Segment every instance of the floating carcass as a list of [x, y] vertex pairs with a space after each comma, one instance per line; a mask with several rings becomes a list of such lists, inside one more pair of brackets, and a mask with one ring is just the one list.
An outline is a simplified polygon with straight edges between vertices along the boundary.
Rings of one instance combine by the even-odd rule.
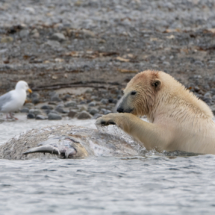
[[115, 134], [100, 132], [99, 130], [87, 128], [68, 125], [60, 125], [56, 126], [46, 127], [42, 129], [34, 129], [20, 135], [12, 139], [8, 142], [0, 146], [0, 159], [20, 159], [49, 158], [63, 158], [70, 159], [81, 158], [85, 158], [89, 156], [137, 156], [140, 149], [140, 145], [135, 141], [119, 132], [119, 134], [115, 133]]

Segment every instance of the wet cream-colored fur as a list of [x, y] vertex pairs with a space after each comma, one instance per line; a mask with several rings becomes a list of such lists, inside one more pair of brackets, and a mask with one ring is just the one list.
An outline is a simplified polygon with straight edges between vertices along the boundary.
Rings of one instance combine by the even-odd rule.
[[[120, 113], [109, 114], [98, 119], [96, 124], [105, 126], [111, 124], [115, 124], [133, 137], [141, 142], [144, 147], [149, 150], [154, 149], [158, 151], [173, 151], [178, 150], [188, 152], [208, 154], [215, 154], [215, 124], [212, 119], [213, 115], [209, 107], [181, 84], [168, 74], [160, 71], [152, 71], [148, 70], [135, 75], [127, 85], [124, 91], [124, 95], [119, 102], [117, 109]], [[138, 116], [146, 115], [149, 122], [142, 121]]]

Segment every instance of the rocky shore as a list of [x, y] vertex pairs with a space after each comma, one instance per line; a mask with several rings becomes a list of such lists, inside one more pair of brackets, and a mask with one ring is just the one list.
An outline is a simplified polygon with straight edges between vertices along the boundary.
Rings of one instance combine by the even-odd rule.
[[41, 0], [27, 1], [9, 0], [0, 2], [0, 95], [14, 88], [16, 82], [21, 79], [27, 81], [34, 92], [28, 96], [28, 100], [21, 111], [25, 113], [29, 119], [60, 119], [64, 117], [75, 117], [79, 119], [94, 118], [112, 112], [127, 82], [138, 72], [148, 69], [165, 71], [173, 76], [203, 100], [215, 111], [215, 73], [214, 69], [215, 63], [215, 2], [207, 0], [148, 1], [144, 0], [106, 1], [95, 0], [91, 1], [68, 0], [56, 1]]
[[103, 114], [107, 114], [113, 112], [117, 101], [121, 95], [121, 91], [116, 89], [111, 91], [103, 89], [96, 90], [92, 88], [83, 88], [73, 91], [69, 88], [49, 93], [49, 99], [41, 98], [39, 93], [34, 93], [29, 96], [29, 102], [25, 104], [21, 111], [22, 113], [26, 113], [28, 119], [33, 119], [42, 120], [46, 119], [53, 120], [59, 120], [65, 117], [75, 118], [80, 119], [89, 119], [93, 118], [95, 119], [103, 115]]

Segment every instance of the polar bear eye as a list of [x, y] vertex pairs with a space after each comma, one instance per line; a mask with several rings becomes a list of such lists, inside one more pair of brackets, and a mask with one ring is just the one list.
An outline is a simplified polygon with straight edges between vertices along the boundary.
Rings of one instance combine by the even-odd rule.
[[136, 91], [132, 91], [131, 94], [132, 95], [136, 95]]

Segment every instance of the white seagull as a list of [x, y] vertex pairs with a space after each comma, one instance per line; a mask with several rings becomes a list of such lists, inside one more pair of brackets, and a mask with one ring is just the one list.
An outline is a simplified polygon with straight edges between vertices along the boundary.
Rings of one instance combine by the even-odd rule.
[[32, 93], [32, 92], [28, 85], [25, 81], [19, 81], [16, 85], [15, 90], [12, 90], [7, 93], [0, 96], [0, 112], [6, 113], [6, 118], [8, 119], [7, 113], [9, 113], [10, 117], [14, 119], [16, 119], [17, 118], [13, 117], [12, 112], [19, 110], [23, 105], [25, 102], [27, 94], [26, 91]]

